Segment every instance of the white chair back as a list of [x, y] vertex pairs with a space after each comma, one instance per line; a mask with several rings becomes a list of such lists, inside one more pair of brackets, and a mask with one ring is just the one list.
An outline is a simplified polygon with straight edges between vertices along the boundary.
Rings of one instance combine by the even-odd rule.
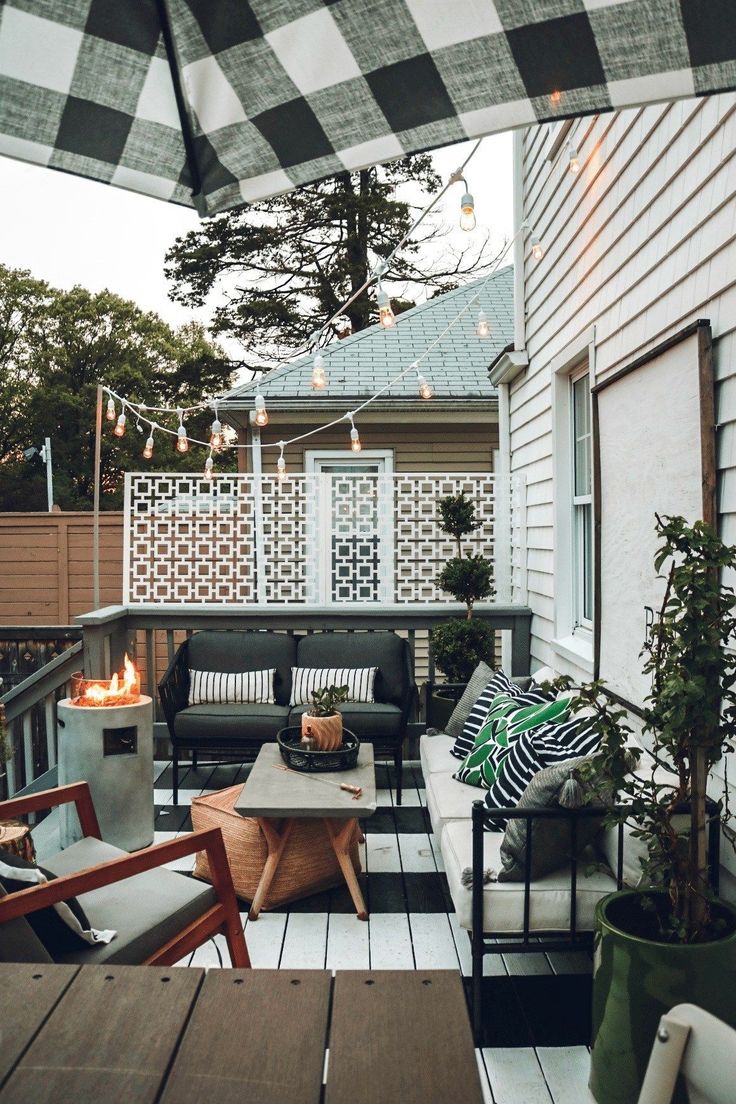
[[736, 1100], [736, 1031], [714, 1016], [692, 1004], [682, 1004], [675, 1007], [661, 1019], [639, 1098], [638, 1104], [670, 1104], [678, 1074], [682, 1074], [688, 1094], [689, 1104], [733, 1104]]

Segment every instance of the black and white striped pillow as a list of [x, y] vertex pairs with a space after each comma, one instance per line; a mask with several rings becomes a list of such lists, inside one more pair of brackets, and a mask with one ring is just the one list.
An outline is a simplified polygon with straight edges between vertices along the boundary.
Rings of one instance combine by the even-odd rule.
[[[591, 719], [578, 717], [559, 724], [549, 723], [523, 734], [509, 746], [508, 752], [499, 765], [499, 773], [485, 796], [486, 805], [491, 809], [516, 807], [528, 784], [540, 770], [554, 764], [589, 754], [597, 747], [600, 739]], [[494, 831], [503, 831], [506, 826], [506, 821], [497, 821], [487, 827]]]
[[503, 671], [498, 671], [487, 684], [469, 713], [461, 734], [456, 740], [451, 752], [454, 757], [464, 760], [474, 748], [475, 740], [487, 717], [496, 697], [501, 694], [514, 698], [518, 703], [518, 708], [544, 703], [553, 699], [554, 695], [548, 694], [537, 688], [524, 691], [513, 683]]
[[276, 668], [245, 672], [215, 672], [190, 669], [190, 680], [188, 704], [192, 705], [213, 703], [230, 704], [273, 704], [275, 700], [273, 686]]
[[292, 692], [290, 705], [293, 707], [305, 704], [312, 705], [312, 692], [333, 686], [348, 686], [348, 701], [355, 702], [371, 703], [375, 702], [374, 687], [377, 667], [359, 668], [318, 668], [292, 667]]

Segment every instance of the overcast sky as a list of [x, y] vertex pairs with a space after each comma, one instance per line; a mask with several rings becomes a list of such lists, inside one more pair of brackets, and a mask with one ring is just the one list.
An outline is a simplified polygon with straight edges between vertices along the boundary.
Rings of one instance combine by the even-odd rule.
[[[0, 263], [30, 270], [32, 274], [64, 289], [79, 284], [93, 291], [107, 288], [163, 316], [171, 324], [178, 325], [195, 316], [207, 321], [207, 311], [198, 314], [169, 300], [163, 269], [164, 254], [175, 238], [198, 224], [194, 211], [52, 170], [0, 157]], [[479, 232], [490, 231], [489, 250], [497, 250], [503, 238], [512, 235], [512, 205], [511, 134], [486, 137], [466, 171], [470, 190], [475, 198]], [[445, 179], [473, 147], [471, 142], [435, 152], [437, 169]], [[445, 204], [446, 221], [456, 224], [462, 185], [451, 188]], [[468, 235], [457, 228], [443, 241], [459, 249], [467, 244]]]

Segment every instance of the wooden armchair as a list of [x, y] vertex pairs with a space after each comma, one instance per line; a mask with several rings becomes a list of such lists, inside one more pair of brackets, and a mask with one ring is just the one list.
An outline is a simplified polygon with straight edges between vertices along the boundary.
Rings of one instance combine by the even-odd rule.
[[[25, 919], [32, 912], [77, 896], [94, 927], [115, 929], [119, 935], [108, 944], [83, 945], [63, 957], [64, 962], [172, 965], [218, 932], [225, 935], [233, 967], [251, 966], [220, 829], [202, 830], [129, 854], [102, 842], [88, 783], [79, 782], [0, 803], [0, 819], [14, 818], [75, 802], [84, 839], [42, 863], [58, 877], [46, 883], [0, 897], [0, 961], [50, 961], [49, 956]], [[206, 850], [212, 878], [211, 886], [163, 868], [164, 864]]]

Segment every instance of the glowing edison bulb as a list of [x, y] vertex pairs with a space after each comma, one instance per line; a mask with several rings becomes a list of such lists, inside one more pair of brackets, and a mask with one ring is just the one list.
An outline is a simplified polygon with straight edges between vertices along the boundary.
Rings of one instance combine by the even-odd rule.
[[353, 425], [350, 432], [351, 450], [356, 453], [361, 451], [362, 446], [360, 441], [358, 429]]
[[481, 338], [487, 338], [490, 334], [490, 325], [487, 317], [484, 311], [480, 310], [478, 314], [476, 325], [476, 335]]
[[151, 459], [153, 454], [154, 442], [153, 436], [151, 433], [146, 440], [142, 455], [147, 460]]
[[119, 438], [123, 437], [125, 433], [126, 423], [126, 418], [124, 413], [121, 413], [117, 419], [116, 425], [113, 431], [115, 436]]
[[381, 288], [378, 289], [376, 299], [379, 315], [379, 322], [385, 329], [389, 329], [395, 325], [395, 316], [393, 312], [388, 294]]
[[107, 403], [106, 418], [108, 421], [112, 422], [116, 420], [116, 410], [114, 400], [111, 398], [109, 398]]
[[569, 171], [574, 175], [578, 174], [580, 170], [580, 166], [577, 151], [572, 145], [569, 148], [569, 164], [568, 162]]
[[434, 394], [434, 390], [432, 386], [421, 373], [417, 373], [419, 394], [420, 398], [427, 400], [432, 398]]
[[462, 197], [461, 204], [460, 228], [469, 232], [474, 229], [476, 225], [476, 221], [473, 196], [468, 191]]
[[287, 478], [286, 466], [286, 462], [282, 453], [277, 460], [277, 477], [279, 482], [283, 482]]
[[214, 464], [212, 456], [208, 456], [205, 462], [204, 474], [204, 478], [210, 481], [213, 479], [213, 470]]
[[535, 260], [541, 260], [544, 255], [544, 248], [538, 236], [536, 235], [532, 235], [531, 240], [531, 249], [532, 255]]
[[214, 449], [218, 449], [222, 447], [223, 441], [222, 427], [221, 423], [217, 417], [214, 418], [211, 428], [210, 446]]
[[325, 370], [325, 360], [319, 352], [314, 359], [312, 376], [311, 381], [311, 387], [316, 390], [324, 390], [327, 385], [327, 378]]
[[268, 425], [269, 421], [269, 417], [266, 409], [264, 397], [260, 394], [256, 396], [255, 403], [255, 424], [260, 427], [264, 427]]
[[181, 453], [186, 453], [190, 447], [187, 439], [186, 430], [183, 424], [180, 424], [177, 431], [176, 450]]

